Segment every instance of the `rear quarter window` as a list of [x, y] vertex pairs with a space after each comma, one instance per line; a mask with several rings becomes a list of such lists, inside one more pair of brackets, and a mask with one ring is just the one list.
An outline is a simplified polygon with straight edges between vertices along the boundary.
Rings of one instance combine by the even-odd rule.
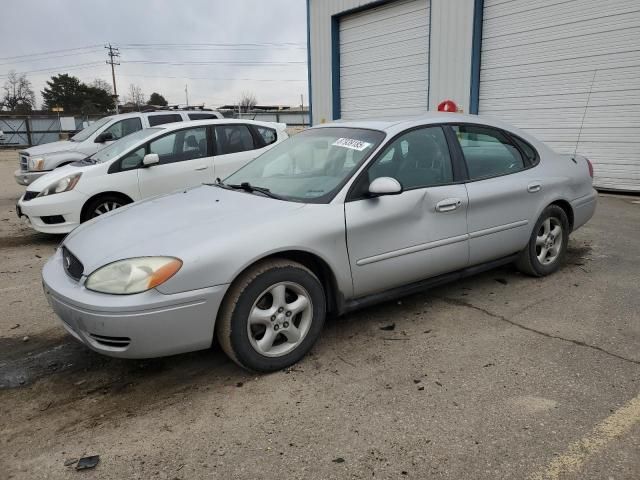
[[178, 114], [164, 114], [160, 115], [151, 115], [147, 118], [151, 127], [163, 124], [178, 122], [182, 121], [182, 117]]

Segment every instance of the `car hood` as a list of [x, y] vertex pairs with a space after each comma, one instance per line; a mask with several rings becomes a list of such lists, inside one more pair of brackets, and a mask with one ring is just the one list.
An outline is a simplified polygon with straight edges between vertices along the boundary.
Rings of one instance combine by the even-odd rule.
[[301, 203], [282, 201], [240, 191], [233, 191], [213, 186], [204, 185], [199, 187], [179, 191], [132, 204], [92, 220], [75, 229], [64, 241], [64, 245], [84, 264], [85, 273], [90, 273], [97, 268], [113, 261], [140, 256], [179, 256], [197, 261], [203, 243], [212, 249], [224, 236], [228, 242], [231, 235], [256, 235], [265, 224], [274, 224], [281, 218], [306, 206]]
[[[73, 165], [69, 164], [55, 169], [44, 175], [38, 178], [27, 187], [28, 192], [29, 191], [39, 192], [53, 183], [71, 174], [78, 172], [82, 172], [86, 167]], [[86, 165], [89, 166], [96, 166], [94, 165]]]
[[40, 156], [49, 155], [55, 153], [70, 151], [74, 151], [78, 149], [79, 144], [78, 142], [64, 141], [58, 141], [56, 142], [48, 143], [28, 148], [29, 149], [23, 150], [31, 156]]

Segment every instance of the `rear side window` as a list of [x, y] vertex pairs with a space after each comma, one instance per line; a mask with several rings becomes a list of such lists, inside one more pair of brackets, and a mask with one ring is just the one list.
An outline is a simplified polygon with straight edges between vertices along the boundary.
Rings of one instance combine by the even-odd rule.
[[190, 120], [195, 120], [214, 119], [218, 119], [217, 115], [210, 113], [189, 113], [188, 116]]
[[277, 134], [275, 130], [270, 128], [259, 126], [255, 126], [256, 129], [260, 136], [263, 140], [265, 145], [269, 145], [277, 141]]
[[246, 125], [224, 125], [215, 127], [216, 153], [218, 155], [222, 155], [236, 153], [255, 149], [253, 137], [249, 129]]
[[158, 125], [182, 121], [182, 117], [178, 114], [165, 114], [161, 115], [151, 115], [147, 118], [151, 127]]
[[104, 131], [104, 134], [108, 132], [112, 134], [114, 140], [117, 140], [142, 129], [141, 121], [139, 117], [133, 117], [135, 118], [130, 118], [119, 121], [113, 124]]
[[466, 125], [452, 126], [463, 152], [469, 174], [469, 179], [474, 180], [493, 177], [517, 172], [524, 169], [524, 160], [518, 149], [500, 130], [482, 126]]

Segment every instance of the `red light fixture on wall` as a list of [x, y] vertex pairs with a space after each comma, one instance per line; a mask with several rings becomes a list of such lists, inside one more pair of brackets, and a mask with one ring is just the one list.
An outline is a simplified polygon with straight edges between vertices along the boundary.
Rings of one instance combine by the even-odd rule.
[[448, 99], [443, 101], [438, 104], [437, 110], [441, 112], [456, 112], [458, 111], [458, 107], [454, 101]]

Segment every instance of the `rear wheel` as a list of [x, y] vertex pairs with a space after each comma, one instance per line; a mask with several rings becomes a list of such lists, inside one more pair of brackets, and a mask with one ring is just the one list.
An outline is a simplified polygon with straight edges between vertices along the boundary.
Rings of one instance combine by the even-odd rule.
[[122, 196], [110, 194], [102, 195], [88, 202], [85, 206], [82, 217], [82, 222], [86, 221], [104, 214], [130, 203], [129, 200]]
[[234, 282], [226, 296], [221, 309], [216, 330], [218, 340], [225, 353], [239, 365], [247, 369], [264, 372], [279, 370], [297, 362], [309, 351], [319, 336], [323, 326], [326, 314], [325, 294], [322, 285], [314, 273], [299, 263], [281, 259], [262, 262], [253, 267]]
[[521, 253], [516, 263], [517, 268], [524, 273], [534, 276], [545, 276], [557, 271], [561, 264], [566, 252], [569, 236], [569, 223], [565, 211], [557, 205], [550, 205], [544, 210], [536, 223], [527, 247]]

